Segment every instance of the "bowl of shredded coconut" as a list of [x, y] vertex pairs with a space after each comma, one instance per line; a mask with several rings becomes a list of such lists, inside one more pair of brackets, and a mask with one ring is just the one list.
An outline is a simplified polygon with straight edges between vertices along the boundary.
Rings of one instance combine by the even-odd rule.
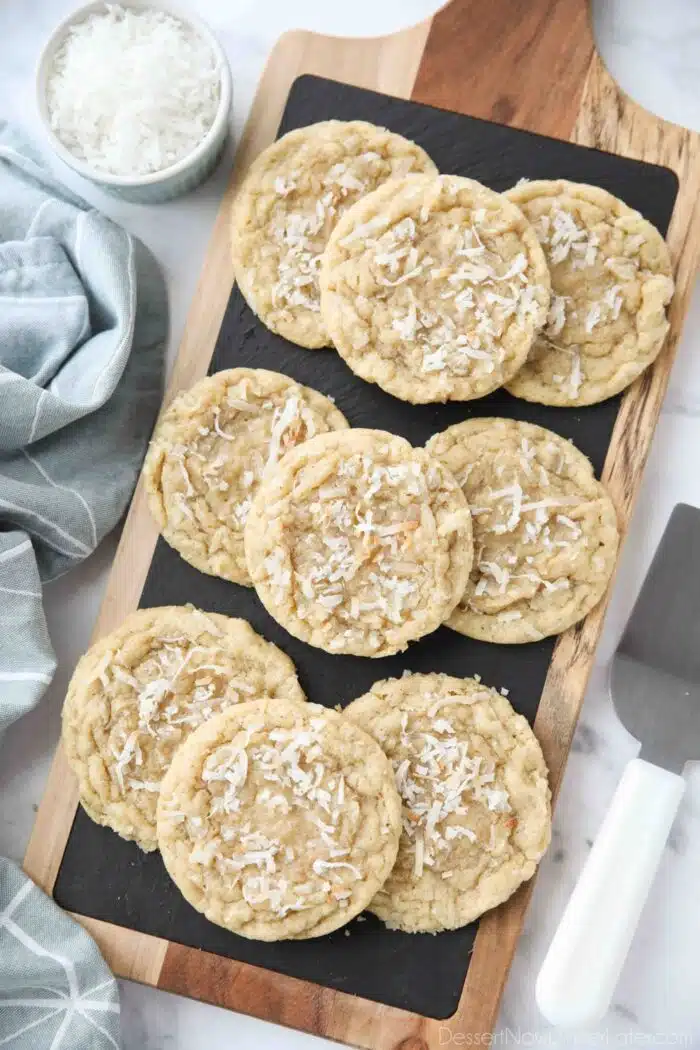
[[231, 74], [224, 51], [210, 30], [197, 18], [168, 3], [127, 0], [115, 5], [101, 0], [78, 9], [56, 28], [42, 51], [37, 72], [37, 99], [39, 112], [54, 151], [70, 167], [105, 190], [137, 203], [153, 203], [178, 196], [199, 184], [211, 173], [222, 153], [228, 131], [231, 102]]

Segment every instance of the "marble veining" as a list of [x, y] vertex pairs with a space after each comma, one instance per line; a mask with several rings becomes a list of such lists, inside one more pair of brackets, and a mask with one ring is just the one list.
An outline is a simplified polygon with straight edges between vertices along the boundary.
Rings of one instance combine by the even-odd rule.
[[[544, 859], [503, 1000], [496, 1045], [566, 1047], [700, 1045], [697, 947], [700, 942], [697, 874], [700, 869], [700, 773], [697, 766], [687, 766], [688, 789], [608, 1017], [594, 1032], [563, 1034], [548, 1028], [538, 1014], [533, 993], [535, 974], [626, 762], [638, 747], [614, 716], [607, 685], [610, 659], [673, 504], [681, 500], [700, 505], [700, 472], [696, 460], [700, 441], [700, 296], [696, 289], [620, 568], [605, 628], [558, 803], [552, 848]], [[116, 545], [111, 537], [82, 568], [47, 588], [47, 619], [61, 668], [40, 709], [7, 732], [0, 757], [0, 852], [21, 859], [59, 731], [60, 705], [71, 670], [87, 644]], [[700, 4], [689, 0], [593, 0], [594, 23], [601, 54], [618, 82], [637, 100], [661, 116], [700, 130]], [[189, 0], [221, 37], [231, 61], [234, 78], [234, 131], [242, 129], [266, 55], [281, 32], [296, 25], [342, 35], [369, 35], [392, 31], [428, 16], [437, 0], [358, 0], [346, 5], [310, 0], [227, 0]], [[321, 1040], [122, 981], [125, 1050], [202, 1050], [233, 1045], [239, 1050], [312, 1050]], [[148, 243], [163, 265], [169, 281], [172, 310], [171, 359], [177, 346], [228, 169], [224, 164], [213, 178], [190, 197], [151, 210], [111, 200], [61, 168], [65, 181]], [[33, 99], [33, 67], [40, 44], [59, 18], [75, 5], [69, 0], [43, 0], [39, 3], [5, 0], [0, 6], [0, 93], [3, 115], [37, 130]]]

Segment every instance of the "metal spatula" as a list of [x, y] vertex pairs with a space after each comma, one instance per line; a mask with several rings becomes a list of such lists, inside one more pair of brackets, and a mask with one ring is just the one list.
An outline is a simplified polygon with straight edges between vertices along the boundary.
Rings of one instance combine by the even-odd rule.
[[577, 1028], [599, 1022], [608, 1009], [684, 790], [683, 767], [687, 760], [700, 758], [700, 509], [679, 503], [672, 513], [612, 664], [611, 689], [617, 713], [625, 726], [641, 743], [641, 756], [628, 763], [595, 842], [551, 944], [537, 980], [536, 997], [541, 1012], [553, 1024]]

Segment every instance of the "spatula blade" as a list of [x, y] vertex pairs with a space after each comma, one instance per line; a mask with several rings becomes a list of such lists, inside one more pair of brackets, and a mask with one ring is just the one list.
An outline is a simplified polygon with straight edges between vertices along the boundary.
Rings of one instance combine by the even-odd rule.
[[700, 509], [679, 503], [673, 510], [614, 658], [611, 673], [611, 693], [618, 715], [625, 726], [642, 744], [641, 756], [668, 769], [680, 770], [688, 759], [700, 759]]

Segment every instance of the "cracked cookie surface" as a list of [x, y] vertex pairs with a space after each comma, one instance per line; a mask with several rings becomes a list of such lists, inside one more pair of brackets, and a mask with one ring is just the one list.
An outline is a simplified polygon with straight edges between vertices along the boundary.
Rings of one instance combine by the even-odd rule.
[[251, 504], [265, 470], [296, 444], [325, 431], [348, 428], [347, 421], [330, 399], [284, 375], [263, 369], [239, 368], [216, 372], [174, 398], [156, 427], [143, 468], [149, 507], [166, 541], [200, 571], [249, 586], [251, 582], [244, 555], [243, 530]]
[[158, 809], [158, 843], [168, 871], [188, 901], [208, 919], [243, 936], [266, 941], [317, 937], [344, 925], [365, 908], [392, 869], [397, 852], [402, 812], [389, 761], [372, 738], [343, 716], [318, 705], [264, 699], [230, 709], [197, 730], [178, 751], [164, 781]]
[[179, 744], [200, 724], [227, 707], [261, 696], [280, 696], [300, 703], [306, 701], [292, 662], [278, 647], [259, 636], [246, 621], [191, 608], [171, 606], [135, 611], [119, 627], [96, 642], [80, 660], [70, 683], [63, 709], [62, 739], [68, 760], [78, 779], [81, 805], [95, 822], [108, 826], [146, 851], [156, 849], [156, 804], [163, 777]]
[[435, 630], [451, 613], [466, 587], [472, 560], [471, 521], [467, 503], [457, 482], [441, 463], [397, 436], [379, 430], [353, 429], [317, 436], [287, 454], [265, 477], [252, 506], [245, 531], [247, 564], [257, 593], [272, 616], [294, 636], [329, 652], [378, 657], [404, 650], [409, 642]]
[[264, 150], [252, 164], [235, 199], [232, 216], [232, 247], [236, 280], [248, 304], [269, 329], [302, 346], [310, 349], [328, 347], [330, 341], [319, 307], [318, 270], [331, 231], [343, 212], [361, 197], [388, 180], [413, 172], [436, 173], [435, 164], [419, 146], [395, 133], [362, 121], [345, 122], [330, 120], [291, 131]]
[[666, 311], [674, 290], [669, 252], [664, 239], [655, 227], [622, 201], [601, 188], [559, 180], [540, 180], [517, 185], [505, 195], [521, 208], [531, 222], [547, 256], [552, 282], [552, 298], [547, 323], [537, 339], [524, 366], [506, 386], [513, 395], [530, 401], [559, 406], [584, 406], [604, 400], [625, 389], [651, 364], [660, 351], [669, 327]]
[[386, 184], [354, 205], [339, 221], [330, 238], [321, 266], [321, 311], [335, 346], [354, 373], [401, 399], [415, 403], [467, 400], [484, 396], [512, 378], [525, 361], [535, 335], [548, 314], [550, 277], [542, 249], [524, 214], [507, 199], [475, 181], [457, 176], [412, 176]]
[[581, 620], [603, 598], [615, 565], [619, 539], [616, 511], [604, 486], [596, 480], [589, 460], [569, 441], [542, 427], [508, 419], [482, 418], [459, 423], [432, 437], [425, 447], [456, 476], [471, 508], [475, 556], [466, 591], [446, 624], [466, 636], [497, 643], [524, 643], [559, 633]]
[[402, 831], [396, 865], [369, 908], [391, 928], [412, 932], [435, 932], [462, 927], [509, 898], [522, 882], [532, 877], [550, 839], [551, 819], [547, 771], [540, 747], [526, 719], [517, 714], [504, 696], [473, 678], [461, 679], [441, 674], [412, 674], [375, 683], [368, 693], [351, 703], [343, 713], [372, 736], [391, 760], [402, 803]]

